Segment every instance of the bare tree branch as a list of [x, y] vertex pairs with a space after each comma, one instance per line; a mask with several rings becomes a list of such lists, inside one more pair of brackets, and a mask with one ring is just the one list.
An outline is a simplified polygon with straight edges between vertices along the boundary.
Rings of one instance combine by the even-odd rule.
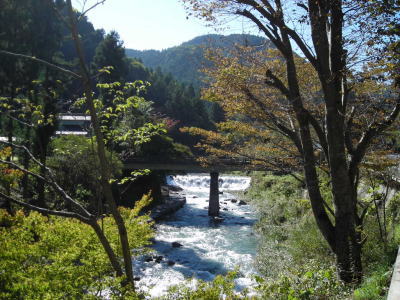
[[84, 16], [91, 10], [102, 4], [103, 4], [107, 1], [105, 0], [101, 0], [103, 1], [98, 1], [98, 2], [87, 9], [81, 13], [80, 18], [79, 16], [78, 21]]
[[0, 50], [0, 54], [1, 54], [18, 58], [25, 59], [44, 65], [64, 73], [72, 76], [75, 78], [79, 79], [82, 77], [74, 72], [51, 63], [46, 61], [42, 59], [27, 55], [21, 54], [19, 54], [3, 50]]
[[29, 209], [45, 214], [59, 216], [70, 218], [75, 218], [87, 224], [91, 223], [91, 219], [87, 217], [81, 215], [77, 213], [64, 211], [57, 211], [43, 208], [33, 205], [24, 202], [20, 200], [18, 200], [5, 194], [0, 191], [0, 197]]

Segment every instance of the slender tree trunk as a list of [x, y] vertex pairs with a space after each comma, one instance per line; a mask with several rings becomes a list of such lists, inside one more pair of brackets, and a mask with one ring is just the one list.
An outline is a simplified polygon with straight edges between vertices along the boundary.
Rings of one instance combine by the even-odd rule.
[[118, 229], [123, 256], [124, 262], [125, 274], [129, 283], [134, 287], [133, 271], [131, 255], [126, 227], [116, 205], [112, 192], [111, 186], [109, 182], [110, 176], [110, 171], [108, 161], [106, 156], [104, 138], [99, 123], [93, 101], [92, 93], [93, 93], [90, 81], [90, 76], [85, 64], [84, 55], [77, 30], [76, 21], [71, 2], [71, 0], [67, 0], [72, 38], [73, 39], [79, 60], [82, 73], [86, 99], [90, 113], [94, 132], [96, 136], [97, 147], [100, 165], [101, 180], [103, 191], [111, 213], [116, 223]]
[[[22, 180], [21, 184], [22, 190], [22, 195], [23, 199], [27, 199], [30, 198], [29, 187], [29, 176], [26, 174], [24, 174]], [[31, 148], [29, 147], [31, 135], [31, 128], [27, 126], [24, 139], [24, 145], [27, 149]], [[29, 155], [24, 150], [23, 155], [23, 167], [28, 170], [29, 169], [29, 165], [30, 159]]]
[[104, 249], [115, 271], [117, 276], [122, 276], [123, 272], [119, 263], [117, 257], [104, 233], [98, 224], [96, 220], [93, 220], [93, 222], [88, 223], [93, 229], [94, 230]]
[[[39, 141], [40, 145], [40, 151], [39, 158], [42, 165], [40, 168], [40, 176], [45, 177], [47, 172], [46, 171], [47, 151], [47, 145], [43, 145], [41, 141]], [[34, 205], [45, 208], [47, 207], [45, 199], [45, 182], [41, 181], [39, 181], [37, 191], [38, 189], [38, 197], [35, 202], [34, 200]]]
[[[7, 138], [9, 143], [11, 143], [13, 142], [14, 126], [13, 121], [10, 117], [8, 120], [7, 127]], [[6, 200], [5, 199], [5, 203], [3, 206], [7, 211], [8, 213], [12, 214], [11, 203], [10, 201]], [[12, 85], [11, 90], [11, 102], [13, 102], [15, 95], [14, 88]], [[13, 156], [13, 149], [11, 149], [11, 153], [10, 157], [7, 157], [7, 161], [11, 161]], [[11, 190], [11, 186], [7, 186], [6, 194], [9, 195], [10, 195]]]

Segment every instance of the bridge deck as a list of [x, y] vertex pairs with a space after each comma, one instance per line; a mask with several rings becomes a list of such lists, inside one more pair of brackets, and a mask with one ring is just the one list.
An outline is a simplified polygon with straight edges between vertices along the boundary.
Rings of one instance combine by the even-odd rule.
[[265, 166], [255, 166], [250, 164], [250, 161], [246, 160], [235, 160], [231, 159], [221, 160], [207, 165], [203, 165], [194, 159], [185, 159], [185, 158], [173, 160], [160, 160], [159, 158], [155, 159], [148, 158], [144, 159], [130, 159], [124, 162], [124, 166], [123, 168], [128, 170], [133, 169], [167, 170], [180, 171], [205, 172], [212, 172], [235, 171], [267, 171]]

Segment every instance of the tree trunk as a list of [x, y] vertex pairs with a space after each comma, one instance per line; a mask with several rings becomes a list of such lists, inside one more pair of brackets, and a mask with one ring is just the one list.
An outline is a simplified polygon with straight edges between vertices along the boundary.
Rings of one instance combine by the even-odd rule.
[[[43, 181], [39, 181], [38, 184], [37, 191], [38, 189], [38, 194], [37, 198], [34, 202], [33, 204], [40, 207], [45, 208], [47, 207], [45, 199], [45, 182]], [[47, 171], [46, 171], [47, 151], [47, 144], [45, 147], [39, 140], [40, 146], [40, 153], [39, 158], [42, 165], [41, 167], [40, 165], [40, 175], [45, 178]]]
[[123, 220], [117, 208], [112, 192], [111, 186], [109, 182], [110, 174], [109, 164], [106, 156], [104, 139], [97, 116], [96, 110], [94, 105], [92, 93], [93, 93], [90, 81], [90, 75], [86, 67], [81, 43], [77, 29], [75, 15], [72, 7], [71, 0], [67, 0], [69, 19], [71, 27], [71, 33], [75, 46], [79, 60], [80, 68], [81, 66], [82, 76], [86, 98], [91, 117], [94, 133], [96, 137], [97, 147], [100, 166], [101, 180], [103, 191], [111, 213], [116, 223], [118, 229], [123, 256], [125, 269], [125, 274], [129, 283], [134, 287], [133, 271], [130, 248], [126, 228]]
[[123, 274], [121, 267], [118, 261], [118, 259], [113, 250], [108, 240], [101, 229], [96, 220], [92, 220], [94, 221], [87, 224], [93, 228], [104, 249], [115, 271], [117, 276], [122, 276]]
[[[27, 200], [30, 196], [29, 187], [29, 176], [26, 174], [24, 174], [22, 180], [21, 184], [22, 190], [22, 195], [23, 199]], [[27, 126], [25, 134], [24, 143], [23, 145], [28, 149], [31, 147], [29, 147], [31, 135], [31, 128]], [[23, 167], [28, 170], [29, 169], [29, 165], [30, 159], [29, 154], [24, 151], [22, 155], [23, 155]]]

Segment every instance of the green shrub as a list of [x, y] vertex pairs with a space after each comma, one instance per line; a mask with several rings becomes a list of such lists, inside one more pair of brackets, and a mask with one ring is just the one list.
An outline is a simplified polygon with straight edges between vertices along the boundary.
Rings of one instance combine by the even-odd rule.
[[369, 272], [367, 276], [364, 279], [362, 283], [354, 292], [354, 300], [382, 300], [386, 299], [386, 296], [391, 279], [392, 269], [391, 265], [378, 265], [375, 270]]
[[234, 291], [234, 280], [236, 276], [236, 272], [231, 272], [224, 276], [219, 275], [211, 282], [206, 282], [199, 280], [196, 282], [194, 287], [189, 285], [189, 281], [185, 283], [175, 286], [171, 287], [166, 295], [159, 299], [166, 300], [216, 300], [225, 299], [229, 300], [246, 299], [250, 299], [247, 295], [246, 290], [240, 293]]
[[310, 260], [307, 265], [294, 265], [286, 275], [281, 274], [275, 279], [271, 279], [260, 277], [256, 278], [258, 285], [257, 289], [260, 294], [260, 299], [280, 299], [284, 300], [317, 299], [345, 299], [351, 295], [351, 290], [338, 281], [335, 271], [335, 267], [331, 266], [321, 265], [317, 260]]
[[[0, 299], [74, 299], [81, 298], [94, 299], [101, 298], [101, 292], [107, 291], [110, 297], [119, 295], [123, 292], [120, 283], [123, 278], [115, 278], [106, 254], [92, 229], [88, 226], [74, 219], [69, 219], [58, 217], [46, 217], [35, 212], [31, 212], [27, 217], [20, 210], [13, 216], [8, 215], [5, 211], [0, 211], [0, 283]], [[143, 247], [149, 244], [149, 240], [154, 234], [147, 216], [137, 216], [139, 210], [120, 209], [126, 224], [132, 248], [138, 249], [137, 254], [144, 251]], [[103, 219], [104, 230], [112, 246], [120, 254], [118, 235], [112, 218], [107, 217]]]
[[[360, 286], [352, 294], [350, 286], [346, 287], [337, 280], [335, 272], [335, 261], [334, 256], [318, 228], [310, 207], [309, 200], [304, 199], [301, 184], [289, 176], [275, 176], [263, 173], [253, 173], [252, 178], [252, 186], [246, 195], [261, 217], [256, 227], [260, 235], [260, 243], [257, 260], [257, 266], [263, 276], [258, 278], [260, 284], [259, 289], [265, 299], [341, 299], [352, 298], [361, 300], [374, 299], [384, 299], [388, 289], [391, 275], [390, 271], [395, 259], [400, 239], [400, 227], [398, 223], [400, 197], [398, 192], [387, 202], [386, 215], [386, 221], [388, 236], [386, 245], [382, 242], [381, 233], [377, 220], [375, 207], [371, 206], [366, 214], [362, 230], [362, 234], [365, 242], [362, 255], [364, 270], [364, 277]], [[327, 183], [322, 175], [321, 191], [327, 203], [332, 204], [332, 196]], [[371, 196], [367, 190], [363, 195], [368, 203]], [[379, 215], [383, 221], [382, 210]]]
[[[93, 213], [97, 213], [99, 201], [102, 197], [101, 192], [101, 185], [99, 179], [98, 172], [99, 164], [95, 142], [89, 138], [81, 136], [65, 135], [53, 139], [51, 143], [51, 156], [48, 157], [47, 165], [55, 172], [58, 184], [64, 188], [69, 195], [82, 204]], [[118, 178], [122, 173], [122, 163], [116, 154], [108, 151], [107, 150], [106, 154], [110, 162], [111, 169], [113, 176]], [[63, 210], [64, 202], [55, 193], [47, 196], [51, 201], [51, 205]]]

